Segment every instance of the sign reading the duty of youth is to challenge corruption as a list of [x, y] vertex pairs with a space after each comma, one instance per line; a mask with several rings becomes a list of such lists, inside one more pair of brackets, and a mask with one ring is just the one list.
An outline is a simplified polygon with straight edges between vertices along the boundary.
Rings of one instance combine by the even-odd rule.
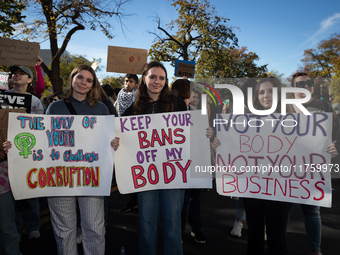
[[110, 193], [113, 169], [113, 157], [114, 151], [109, 142], [114, 138], [114, 116], [86, 116], [78, 115], [74, 116], [66, 115], [41, 115], [9, 113], [9, 123], [8, 140], [12, 142], [12, 147], [9, 151], [8, 155], [9, 177], [13, 194], [15, 199], [22, 199], [45, 196], [72, 196], [76, 195], [93, 196], [108, 196]]
[[216, 176], [217, 190], [220, 195], [255, 198], [331, 207], [331, 188], [330, 171], [339, 171], [339, 165], [331, 165], [331, 155], [326, 152], [327, 148], [331, 143], [332, 117], [331, 113], [315, 113], [309, 116], [297, 113], [284, 115], [274, 114], [267, 116], [243, 115], [219, 115], [216, 127], [217, 136], [222, 144], [217, 148], [216, 167]]
[[209, 172], [201, 173], [195, 172], [195, 165], [210, 165], [210, 141], [206, 136], [208, 125], [207, 116], [202, 116], [200, 111], [175, 112], [147, 115], [141, 115], [119, 118], [116, 122], [116, 136], [120, 138], [120, 145], [116, 153], [116, 175], [118, 188], [121, 193], [131, 193], [157, 189], [200, 188], [212, 188], [212, 183], [211, 176]]

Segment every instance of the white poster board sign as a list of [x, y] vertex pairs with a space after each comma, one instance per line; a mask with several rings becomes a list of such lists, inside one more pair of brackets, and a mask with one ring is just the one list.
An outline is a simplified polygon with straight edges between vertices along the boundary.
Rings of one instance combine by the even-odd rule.
[[216, 125], [217, 136], [222, 144], [217, 148], [216, 167], [216, 180], [217, 190], [220, 195], [240, 197], [248, 197], [322, 206], [331, 208], [331, 190], [330, 171], [336, 170], [339, 166], [331, 165], [331, 155], [326, 152], [327, 148], [331, 143], [332, 115], [328, 113], [315, 113], [309, 116], [294, 113], [285, 115], [273, 114], [269, 116], [241, 115], [218, 115], [220, 124]]
[[0, 72], [0, 89], [3, 90], [8, 90], [8, 73], [6, 72]]
[[13, 194], [15, 199], [22, 199], [47, 196], [73, 196], [77, 195], [90, 196], [108, 196], [110, 193], [113, 169], [113, 157], [114, 151], [109, 142], [114, 138], [114, 116], [52, 115], [42, 115], [10, 113], [9, 119], [8, 140], [12, 142], [12, 147], [9, 151], [8, 155], [9, 177]]
[[211, 173], [195, 173], [195, 165], [199, 164], [206, 165], [210, 165], [210, 147], [209, 140], [206, 136], [208, 125], [207, 117], [201, 115], [201, 111], [183, 112], [176, 112], [147, 115], [140, 115], [118, 118], [116, 122], [116, 136], [120, 138], [120, 145], [116, 153], [116, 178], [119, 191], [123, 194], [149, 190], [162, 189], [205, 188], [212, 188]]

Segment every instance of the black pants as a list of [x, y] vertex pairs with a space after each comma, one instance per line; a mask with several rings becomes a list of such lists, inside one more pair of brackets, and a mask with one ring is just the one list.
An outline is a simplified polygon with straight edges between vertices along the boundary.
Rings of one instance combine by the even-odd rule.
[[264, 242], [265, 224], [266, 228], [268, 249], [268, 255], [287, 255], [288, 253], [285, 240], [286, 231], [288, 223], [290, 210], [293, 205], [290, 203], [266, 200], [245, 198], [244, 203], [246, 214], [247, 223], [249, 231], [247, 253], [249, 255], [260, 255], [264, 254]]

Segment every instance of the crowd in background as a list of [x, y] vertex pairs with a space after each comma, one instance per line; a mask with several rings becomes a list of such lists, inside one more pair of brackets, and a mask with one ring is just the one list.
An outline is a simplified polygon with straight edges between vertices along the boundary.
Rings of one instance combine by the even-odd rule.
[[[193, 82], [186, 78], [178, 79], [170, 86], [165, 66], [158, 62], [152, 62], [146, 65], [141, 78], [134, 74], [126, 74], [122, 90], [113, 89], [109, 84], [100, 85], [95, 72], [91, 67], [84, 65], [76, 67], [70, 75], [70, 81], [65, 91], [42, 97], [45, 85], [40, 67], [42, 59], [37, 57], [36, 74], [36, 84], [32, 87], [33, 75], [29, 68], [22, 66], [11, 66], [8, 80], [9, 92], [15, 93], [32, 94], [32, 114], [84, 114], [126, 116], [138, 114], [149, 114], [178, 111], [197, 110], [201, 108], [201, 91]], [[191, 229], [191, 235], [198, 244], [205, 244], [204, 225], [200, 210], [200, 196], [203, 189], [166, 189], [131, 193], [129, 201], [120, 211], [125, 214], [138, 208], [140, 231], [140, 254], [157, 254], [157, 231], [159, 218], [163, 223], [163, 254], [182, 255], [182, 237], [188, 219]], [[52, 224], [59, 254], [77, 254], [77, 244], [83, 242], [84, 254], [105, 254], [105, 229], [109, 205], [107, 197], [62, 197], [48, 198]], [[247, 254], [264, 254], [264, 244], [267, 239], [269, 254], [288, 254], [285, 239], [289, 216], [292, 207], [292, 203], [248, 198], [237, 200], [235, 220], [231, 234], [241, 238], [243, 225], [248, 223], [249, 233]], [[8, 170], [6, 155], [0, 164], [0, 254], [20, 255], [19, 244], [25, 227], [28, 234], [28, 239], [39, 238], [39, 198], [15, 201], [12, 195], [8, 178]], [[273, 88], [277, 88], [280, 95], [283, 86], [279, 79], [271, 77], [262, 79], [244, 78], [240, 80], [239, 85], [245, 96], [247, 88], [251, 87], [254, 92], [254, 107], [259, 110], [269, 109], [272, 105]], [[310, 242], [312, 255], [321, 255], [321, 223], [320, 206], [300, 205], [304, 214], [306, 231]], [[334, 113], [333, 124], [332, 142], [327, 149], [336, 161], [338, 155], [335, 143], [339, 136], [339, 122], [337, 116], [340, 112], [340, 104], [334, 104], [334, 112], [329, 103], [312, 97], [305, 105], [306, 109]], [[232, 113], [232, 98], [225, 99], [223, 105], [214, 104], [209, 96], [207, 106], [210, 127], [217, 113]], [[313, 96], [314, 82], [306, 73], [297, 72], [292, 78], [292, 87], [306, 88]], [[206, 135], [210, 141], [212, 151], [211, 162], [215, 164], [215, 150], [222, 143], [216, 137], [213, 129], [209, 128]], [[119, 137], [109, 142], [115, 150], [119, 149]], [[4, 146], [6, 153], [11, 147], [11, 141], [5, 141]], [[287, 106], [287, 112], [300, 112], [296, 108]], [[245, 97], [245, 111], [249, 112], [247, 105], [247, 97]], [[304, 94], [295, 94], [295, 98], [303, 98]], [[281, 112], [279, 99], [276, 112]]]

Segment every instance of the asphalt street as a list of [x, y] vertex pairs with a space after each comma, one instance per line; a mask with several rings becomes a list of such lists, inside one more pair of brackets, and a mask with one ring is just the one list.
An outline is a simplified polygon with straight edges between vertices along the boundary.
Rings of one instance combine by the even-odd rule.
[[[236, 201], [228, 197], [221, 196], [216, 193], [215, 189], [201, 193], [201, 207], [203, 222], [203, 228], [206, 239], [206, 244], [197, 244], [190, 235], [191, 228], [187, 225], [183, 238], [183, 249], [185, 255], [246, 254], [248, 232], [246, 223], [241, 237], [237, 238], [230, 235], [234, 220]], [[126, 204], [128, 199], [128, 195], [121, 195], [114, 186], [109, 201], [109, 207], [108, 224], [106, 231], [106, 254], [119, 255], [121, 246], [125, 247], [127, 255], [134, 255], [138, 254], [139, 235], [138, 218], [138, 209], [128, 213], [121, 213], [117, 210]], [[321, 208], [322, 224], [322, 253], [325, 255], [339, 255], [340, 229], [340, 181], [334, 178], [332, 182], [333, 188], [333, 197], [332, 208]], [[46, 198], [41, 198], [41, 238], [28, 241], [27, 235], [23, 235], [21, 243], [21, 251], [23, 255], [31, 254], [38, 255], [52, 255], [57, 254], [56, 246], [50, 221], [49, 215], [49, 211], [46, 205]], [[292, 211], [287, 233], [287, 242], [289, 253], [293, 255], [304, 254], [308, 255], [310, 251], [308, 240], [305, 233], [303, 215], [299, 205], [294, 205]], [[160, 223], [159, 239], [161, 244], [162, 235]], [[78, 245], [79, 254], [83, 254], [81, 245]], [[160, 245], [159, 251], [162, 250]]]

